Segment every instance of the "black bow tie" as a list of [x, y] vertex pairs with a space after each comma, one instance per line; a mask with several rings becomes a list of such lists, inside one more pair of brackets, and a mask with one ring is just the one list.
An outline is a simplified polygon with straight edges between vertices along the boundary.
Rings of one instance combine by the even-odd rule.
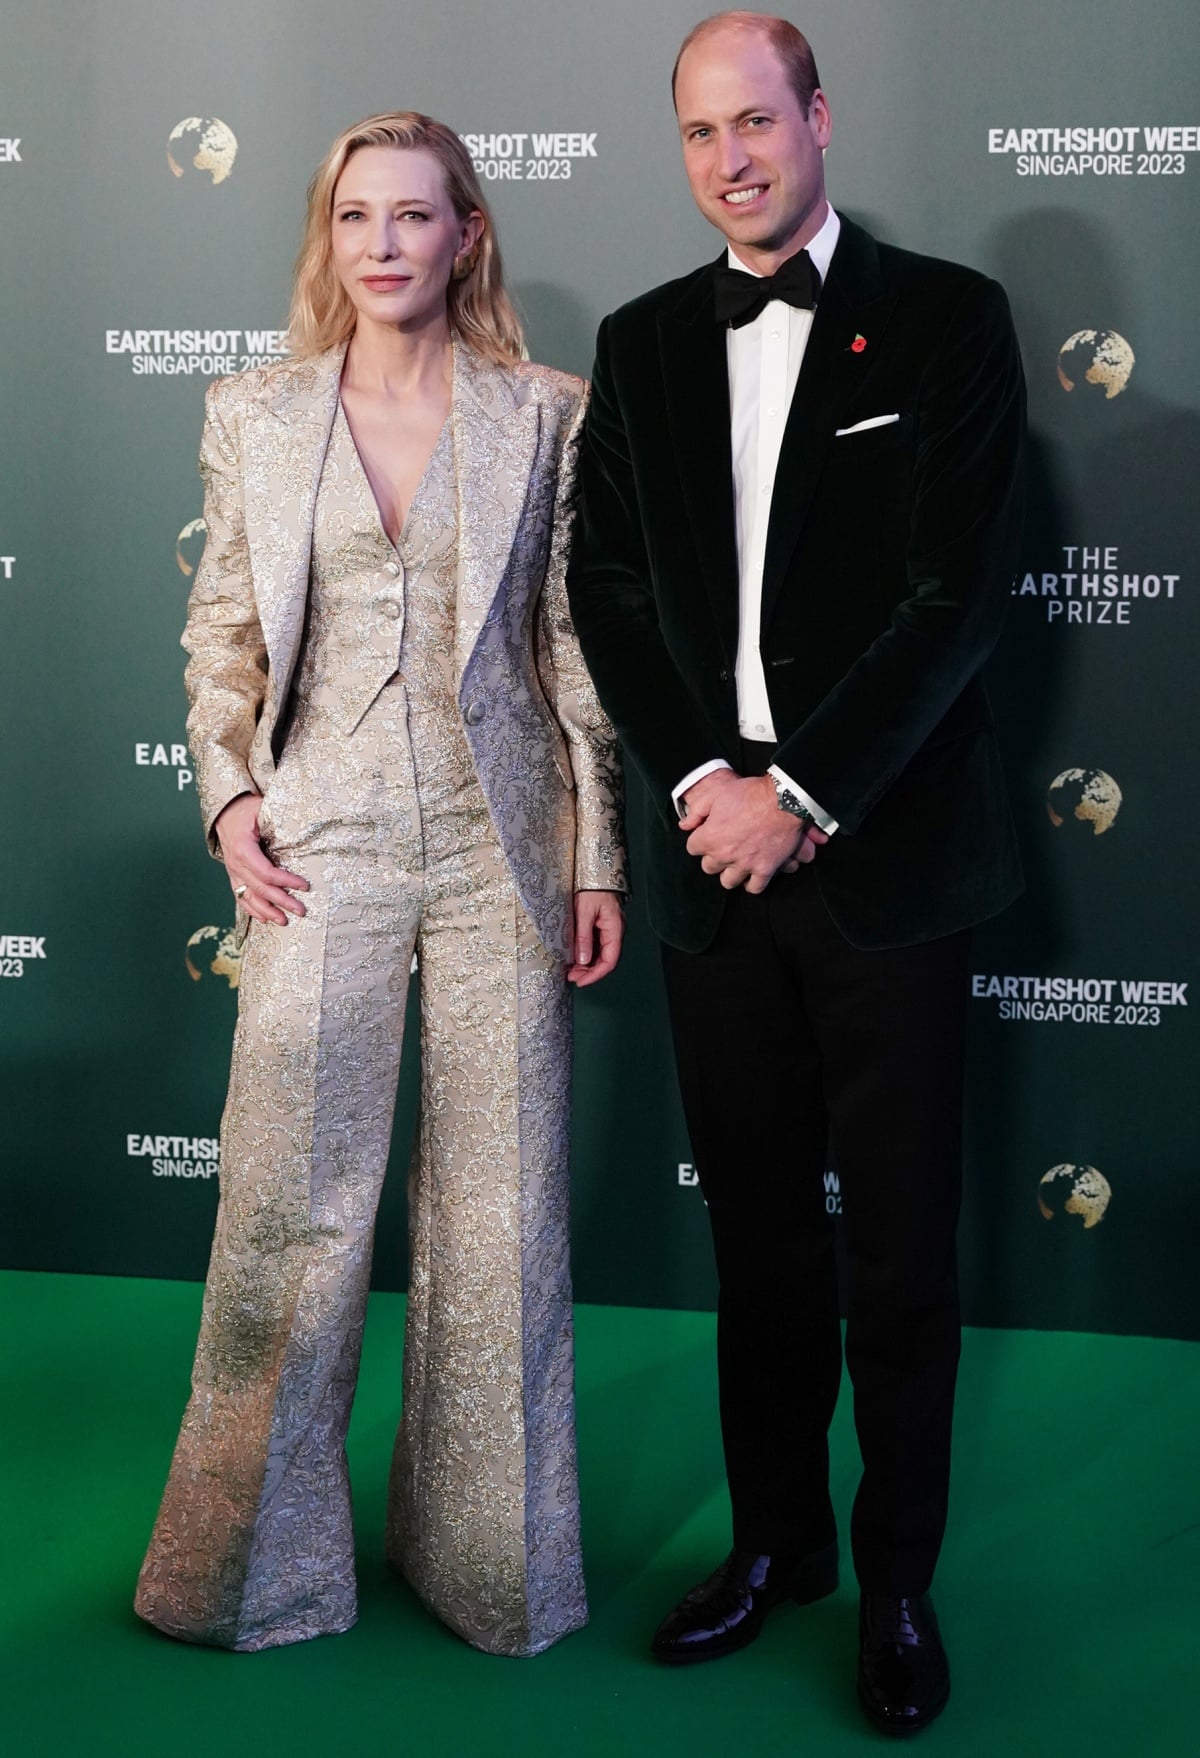
[[814, 309], [820, 290], [820, 277], [806, 249], [802, 249], [785, 261], [772, 277], [757, 277], [722, 263], [714, 265], [715, 314], [717, 321], [739, 327], [756, 319], [770, 300], [780, 299], [798, 308]]

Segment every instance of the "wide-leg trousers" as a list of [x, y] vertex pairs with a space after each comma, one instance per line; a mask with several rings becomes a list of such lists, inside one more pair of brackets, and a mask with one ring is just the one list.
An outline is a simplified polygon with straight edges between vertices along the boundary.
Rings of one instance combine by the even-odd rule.
[[491, 1652], [532, 1655], [587, 1620], [578, 1527], [567, 1205], [570, 1009], [563, 968], [540, 944], [516, 896], [458, 726], [422, 713], [398, 680], [386, 687], [351, 738], [316, 706], [303, 706], [262, 809], [264, 839], [277, 861], [309, 879], [305, 916], [283, 928], [254, 922], [246, 944], [230, 1088], [222, 1135], [221, 1196], [191, 1394], [135, 1601], [139, 1615], [175, 1637], [247, 1651], [348, 1629], [357, 1616], [346, 1436], [358, 1366], [377, 1204], [388, 1153], [413, 950], [420, 972], [421, 1090], [419, 1134], [410, 1185], [410, 1279], [400, 1426], [391, 1469], [386, 1551], [430, 1608], [472, 1644]]
[[708, 1205], [719, 1277], [718, 1347], [721, 1421], [737, 1548], [803, 1558], [836, 1541], [827, 1436], [839, 1391], [843, 1355], [828, 1149], [836, 1159], [848, 1268], [846, 1350], [863, 1471], [852, 1517], [853, 1556], [860, 1584], [869, 1591], [915, 1596], [929, 1586], [943, 1537], [948, 1507], [952, 1415], [960, 1341], [955, 1239], [960, 1202], [967, 937], [962, 933], [919, 946], [864, 952], [846, 942], [827, 913], [812, 866], [776, 877], [761, 896], [732, 891], [717, 938], [703, 954], [664, 948], [664, 964], [683, 1101], [699, 1180]]

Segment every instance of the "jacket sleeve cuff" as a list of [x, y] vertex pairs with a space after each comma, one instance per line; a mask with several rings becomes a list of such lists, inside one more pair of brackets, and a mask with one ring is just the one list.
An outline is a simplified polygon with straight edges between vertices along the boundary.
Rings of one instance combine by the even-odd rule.
[[203, 813], [206, 836], [210, 852], [216, 859], [222, 860], [223, 856], [219, 839], [215, 828], [217, 819], [226, 806], [243, 794], [257, 794], [259, 790], [249, 772], [243, 768], [240, 776], [235, 765], [231, 764], [227, 775], [222, 778], [224, 785], [218, 788], [215, 777], [205, 777], [209, 783], [203, 795]]

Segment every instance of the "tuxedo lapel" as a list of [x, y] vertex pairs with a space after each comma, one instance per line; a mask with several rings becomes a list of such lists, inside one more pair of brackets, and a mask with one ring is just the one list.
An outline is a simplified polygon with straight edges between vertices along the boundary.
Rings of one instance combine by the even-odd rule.
[[[786, 425], [776, 473], [764, 563], [761, 626], [765, 632], [798, 541], [842, 410], [850, 402], [865, 371], [873, 364], [882, 332], [894, 299], [882, 287], [875, 243], [865, 231], [844, 219], [828, 276], [820, 295]], [[855, 338], [864, 337], [866, 346], [855, 352]]]
[[535, 399], [522, 400], [523, 385], [511, 374], [478, 358], [466, 346], [454, 345], [454, 384], [451, 422], [457, 484], [459, 544], [455, 654], [457, 677], [462, 678], [494, 603], [499, 601], [527, 497], [541, 433], [541, 411]]
[[730, 423], [730, 401], [725, 326], [715, 320], [711, 276], [703, 270], [688, 285], [677, 306], [659, 317], [659, 336], [670, 431], [703, 580], [726, 656], [732, 668], [738, 645], [738, 578]]
[[245, 522], [256, 601], [268, 656], [270, 684], [277, 712], [285, 701], [301, 637], [307, 600], [315, 504], [327, 447], [337, 408], [345, 345], [341, 345], [273, 377], [263, 398], [248, 405], [244, 441]]

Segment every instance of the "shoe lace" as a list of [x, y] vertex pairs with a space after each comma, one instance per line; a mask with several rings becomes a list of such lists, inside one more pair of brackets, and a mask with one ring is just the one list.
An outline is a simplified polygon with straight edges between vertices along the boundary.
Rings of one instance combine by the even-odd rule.
[[749, 1611], [753, 1603], [753, 1597], [744, 1574], [738, 1570], [732, 1559], [728, 1559], [715, 1571], [705, 1589], [698, 1590], [696, 1597], [704, 1599], [710, 1611], [722, 1618], [734, 1617]]
[[880, 1596], [876, 1602], [874, 1622], [879, 1635], [887, 1644], [905, 1648], [920, 1646], [924, 1637], [914, 1614], [918, 1613], [917, 1601], [913, 1598]]

